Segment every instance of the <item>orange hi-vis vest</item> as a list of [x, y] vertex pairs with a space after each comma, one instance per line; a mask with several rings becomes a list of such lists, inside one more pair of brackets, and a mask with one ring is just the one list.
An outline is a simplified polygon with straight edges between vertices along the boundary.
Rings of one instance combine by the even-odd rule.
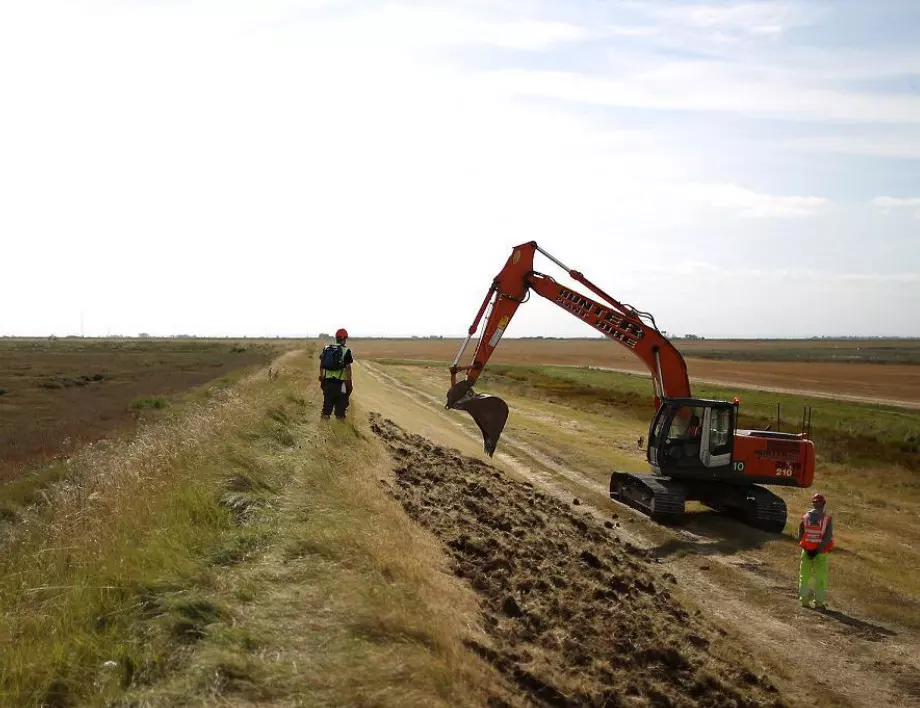
[[[802, 521], [804, 532], [799, 544], [805, 551], [813, 551], [818, 549], [824, 538], [830, 516], [824, 515], [821, 519], [820, 523], [813, 525], [809, 525], [808, 520], [809, 514], [806, 512], [803, 516]], [[830, 551], [834, 544], [833, 539], [830, 544], [824, 549], [824, 552]]]

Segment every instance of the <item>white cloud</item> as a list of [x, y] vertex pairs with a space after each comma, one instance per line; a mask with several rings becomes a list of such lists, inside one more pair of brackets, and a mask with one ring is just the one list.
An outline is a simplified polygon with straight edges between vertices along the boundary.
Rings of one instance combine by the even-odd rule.
[[722, 282], [728, 280], [771, 282], [777, 284], [783, 281], [791, 281], [808, 282], [823, 285], [854, 284], [872, 285], [901, 284], [920, 284], [920, 273], [912, 272], [881, 273], [833, 272], [802, 268], [748, 268], [740, 267], [732, 268], [701, 261], [686, 261], [667, 266], [639, 267], [638, 272], [648, 276], [667, 277], [678, 276]]
[[892, 209], [911, 208], [918, 208], [914, 214], [915, 218], [920, 219], [920, 197], [906, 198], [894, 198], [886, 196], [881, 196], [873, 199], [872, 204], [884, 214], [889, 214]]
[[920, 97], [911, 88], [880, 90], [856, 86], [854, 82], [909, 76], [920, 72], [920, 51], [880, 46], [816, 46], [805, 42], [789, 44], [781, 36], [787, 29], [817, 23], [828, 9], [802, 2], [708, 3], [625, 3], [643, 19], [635, 28], [652, 36], [647, 45], [611, 42], [606, 60], [593, 62], [589, 71], [575, 71], [563, 64], [549, 68], [507, 67], [493, 71], [487, 79], [504, 90], [586, 104], [668, 111], [718, 112], [748, 117], [828, 123], [897, 124], [920, 125]]
[[904, 207], [909, 207], [920, 206], [920, 197], [910, 198], [894, 198], [886, 196], [881, 196], [873, 199], [872, 202], [873, 205], [881, 208]]
[[483, 17], [454, 8], [432, 6], [428, 7], [397, 4], [391, 4], [375, 10], [368, 10], [364, 18], [367, 27], [395, 44], [441, 47], [487, 45], [529, 51], [537, 51], [587, 38], [591, 34], [587, 28], [567, 22], [511, 19], [506, 15]]
[[814, 21], [820, 13], [800, 3], [772, 2], [737, 2], [725, 4], [693, 4], [675, 5], [653, 9], [654, 14], [667, 21], [694, 28], [734, 32], [744, 35], [770, 35], [779, 34], [791, 27], [806, 25]]
[[787, 145], [792, 148], [804, 150], [902, 159], [920, 159], [920, 136], [915, 138], [905, 137], [901, 138], [879, 137], [870, 135], [856, 136], [844, 136], [824, 135], [788, 141]]
[[820, 213], [831, 204], [826, 198], [807, 196], [780, 196], [761, 193], [732, 184], [709, 184], [691, 183], [679, 187], [679, 191], [691, 201], [717, 208], [731, 211], [748, 218], [792, 218], [814, 216]]
[[722, 112], [754, 117], [830, 122], [852, 122], [920, 124], [920, 97], [913, 95], [895, 95], [863, 94], [805, 85], [777, 72], [716, 62], [694, 61], [672, 61], [612, 77], [591, 76], [568, 71], [509, 69], [490, 72], [487, 79], [494, 87], [523, 94], [596, 105], [671, 110]]
[[[839, 271], [804, 267], [762, 267], [701, 261], [699, 249], [694, 249], [694, 256], [661, 264], [652, 259], [639, 259], [614, 274], [606, 274], [595, 258], [584, 274], [620, 300], [652, 313], [661, 329], [679, 333], [691, 332], [709, 337], [801, 337], [858, 334], [880, 336], [917, 331], [920, 321], [914, 313], [920, 305], [920, 272]], [[517, 336], [561, 330], [569, 337], [591, 332], [581, 323], [558, 313], [553, 306], [531, 297], [532, 305], [524, 306], [511, 334]], [[749, 253], [746, 260], [753, 261], [770, 249], [770, 244], [758, 243], [758, 251]], [[566, 253], [553, 253], [567, 262]], [[644, 288], [645, 283], [655, 284], [655, 288]], [[656, 258], [665, 256], [664, 252], [656, 252]]]

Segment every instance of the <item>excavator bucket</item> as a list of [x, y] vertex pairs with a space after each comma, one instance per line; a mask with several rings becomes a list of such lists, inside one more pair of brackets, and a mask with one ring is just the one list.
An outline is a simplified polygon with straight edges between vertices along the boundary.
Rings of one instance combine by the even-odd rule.
[[491, 457], [494, 453], [509, 413], [508, 405], [500, 398], [473, 392], [470, 382], [462, 381], [451, 387], [447, 394], [447, 408], [465, 410], [470, 414], [482, 433], [485, 452]]

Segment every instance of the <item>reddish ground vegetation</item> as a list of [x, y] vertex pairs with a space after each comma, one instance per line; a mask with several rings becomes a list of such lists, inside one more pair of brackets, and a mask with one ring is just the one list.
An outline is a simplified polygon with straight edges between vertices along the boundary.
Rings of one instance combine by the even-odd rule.
[[6, 346], [0, 349], [0, 440], [0, 483], [17, 477], [25, 469], [43, 460], [71, 452], [81, 445], [101, 439], [132, 425], [142, 413], [138, 408], [161, 406], [166, 398], [226, 375], [235, 370], [268, 361], [271, 351], [266, 344], [248, 349], [232, 343], [200, 344], [160, 342], [128, 349], [67, 342], [49, 342], [38, 346]]

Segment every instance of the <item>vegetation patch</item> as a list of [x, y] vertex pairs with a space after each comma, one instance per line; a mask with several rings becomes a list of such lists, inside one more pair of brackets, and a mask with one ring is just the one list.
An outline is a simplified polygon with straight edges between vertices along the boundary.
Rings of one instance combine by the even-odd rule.
[[169, 407], [169, 401], [162, 397], [156, 396], [154, 397], [141, 397], [133, 400], [130, 407], [136, 410], [161, 410]]

